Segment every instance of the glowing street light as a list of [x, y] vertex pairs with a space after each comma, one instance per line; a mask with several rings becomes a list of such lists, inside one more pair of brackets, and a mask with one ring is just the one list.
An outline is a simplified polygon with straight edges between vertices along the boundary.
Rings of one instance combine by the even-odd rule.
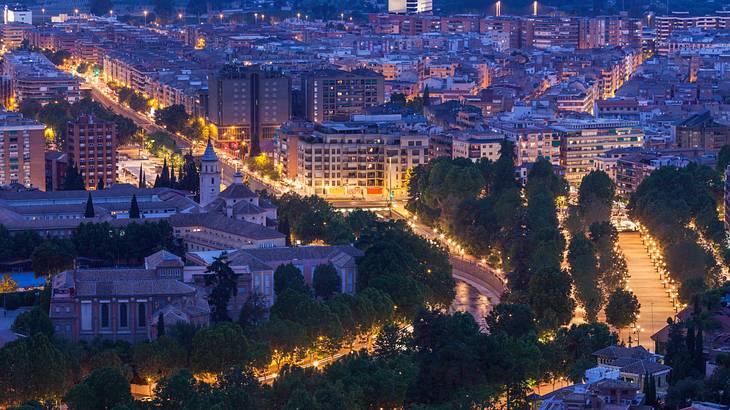
[[148, 11], [146, 10], [143, 11], [144, 19], [144, 23], [145, 27], [147, 25], [147, 21]]
[[538, 1], [536, 0], [533, 3], [533, 15], [536, 16], [538, 15]]
[[500, 17], [501, 15], [501, 0], [498, 0], [496, 3], [496, 17]]
[[223, 22], [224, 14], [222, 13], [219, 14], [220, 23], [222, 24]]

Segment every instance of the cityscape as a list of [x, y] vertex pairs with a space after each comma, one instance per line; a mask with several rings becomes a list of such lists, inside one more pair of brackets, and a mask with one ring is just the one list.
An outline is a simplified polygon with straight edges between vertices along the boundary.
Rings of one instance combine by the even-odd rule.
[[22, 410], [394, 409], [599, 410], [730, 410], [730, 2], [713, 0], [357, 0], [345, 3], [322, 0], [14, 0], [0, 4], [0, 312], [0, 408]]

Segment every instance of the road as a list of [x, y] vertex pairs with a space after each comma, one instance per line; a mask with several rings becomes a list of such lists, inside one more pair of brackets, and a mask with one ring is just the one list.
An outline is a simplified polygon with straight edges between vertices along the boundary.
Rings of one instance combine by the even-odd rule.
[[[641, 306], [638, 324], [644, 331], [639, 333], [639, 344], [654, 352], [654, 343], [649, 337], [665, 326], [667, 318], [675, 315], [672, 304], [662, 284], [638, 232], [620, 232], [618, 244], [626, 258], [630, 278], [628, 285], [637, 297]], [[621, 331], [621, 336], [628, 342], [629, 330], [625, 329]], [[635, 344], [637, 334], [633, 334], [632, 339]]]

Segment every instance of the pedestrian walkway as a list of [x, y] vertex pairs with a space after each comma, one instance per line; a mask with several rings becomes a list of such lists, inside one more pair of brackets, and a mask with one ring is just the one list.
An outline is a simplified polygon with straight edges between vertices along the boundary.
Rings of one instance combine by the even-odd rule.
[[[643, 329], [638, 338], [641, 345], [654, 352], [654, 343], [649, 337], [665, 326], [668, 317], [673, 317], [675, 313], [668, 297], [659, 279], [659, 275], [655, 269], [638, 232], [620, 232], [618, 243], [626, 258], [629, 275], [629, 286], [637, 297], [641, 306], [638, 324]], [[621, 333], [622, 338], [628, 342], [629, 329], [623, 329]], [[632, 335], [632, 341], [636, 342], [636, 335]]]

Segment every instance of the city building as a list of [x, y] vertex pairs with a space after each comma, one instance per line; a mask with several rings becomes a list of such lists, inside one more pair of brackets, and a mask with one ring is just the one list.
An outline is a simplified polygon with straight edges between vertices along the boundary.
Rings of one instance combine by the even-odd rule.
[[171, 326], [178, 322], [186, 322], [200, 327], [209, 324], [210, 310], [208, 303], [193, 284], [183, 282], [183, 261], [164, 250], [145, 258], [145, 267], [128, 269], [119, 268], [77, 269], [68, 270], [55, 275], [51, 280], [52, 290], [49, 315], [56, 334], [71, 341], [90, 340], [99, 337], [107, 339], [134, 342], [154, 340], [159, 333], [157, 327], [160, 314], [164, 317], [164, 324]]
[[44, 156], [45, 144], [44, 134], [45, 126], [33, 120], [24, 118], [22, 114], [2, 111], [0, 115], [0, 185], [20, 184], [26, 187], [36, 188], [41, 190], [45, 190], [45, 160]]
[[218, 144], [226, 144], [235, 149], [242, 143], [248, 147], [248, 152], [256, 155], [260, 152], [262, 141], [271, 140], [276, 130], [291, 117], [291, 79], [278, 72], [254, 67], [227, 65], [209, 78], [208, 113], [210, 121], [218, 127], [217, 140]]
[[[291, 179], [307, 195], [315, 194], [325, 197], [335, 197], [382, 200], [406, 195], [407, 187], [406, 183], [408, 170], [420, 164], [425, 164], [428, 160], [429, 146], [429, 134], [406, 129], [397, 121], [387, 121], [382, 118], [378, 121], [327, 122], [315, 125], [311, 133], [305, 136], [290, 136], [288, 146], [280, 146], [279, 157], [293, 158], [286, 151], [296, 149], [296, 166], [290, 162], [287, 167], [287, 178]], [[298, 140], [292, 145], [293, 138]]]
[[216, 213], [180, 213], [170, 216], [169, 221], [173, 227], [175, 236], [181, 239], [187, 251], [209, 251], [233, 249], [279, 247], [286, 246], [285, 236], [274, 229], [241, 219], [232, 218]]
[[664, 166], [685, 167], [689, 164], [689, 160], [681, 156], [665, 155], [658, 153], [641, 153], [637, 154], [624, 156], [616, 160], [615, 178], [616, 186], [616, 193], [620, 196], [627, 198], [636, 190], [641, 182], [650, 174], [655, 170]]
[[[597, 367], [610, 370], [618, 370], [620, 380], [631, 383], [638, 386], [643, 391], [644, 385], [648, 380], [646, 376], [654, 378], [658, 398], [663, 397], [666, 393], [669, 383], [668, 379], [672, 368], [662, 363], [663, 359], [661, 355], [651, 353], [642, 346], [628, 347], [613, 345], [594, 352], [593, 355], [597, 361]], [[586, 372], [588, 376], [591, 369]]]
[[95, 189], [102, 180], [105, 187], [116, 183], [117, 163], [116, 143], [117, 133], [116, 124], [111, 121], [104, 121], [89, 114], [80, 116], [77, 120], [69, 122], [67, 126], [66, 150], [70, 162], [76, 166], [84, 181], [86, 189]]
[[730, 143], [730, 126], [718, 123], [714, 120], [709, 110], [703, 110], [678, 123], [675, 127], [675, 135], [676, 145], [681, 148], [701, 148], [705, 150], [718, 150], [723, 146]]
[[657, 50], [660, 55], [667, 55], [669, 51], [667, 40], [675, 30], [682, 30], [694, 28], [698, 28], [703, 30], [722, 29], [726, 29], [730, 28], [730, 12], [717, 12], [713, 15], [705, 16], [694, 16], [687, 12], [672, 12], [670, 15], [656, 16], [655, 19]]
[[476, 162], [483, 158], [491, 161], [495, 161], [499, 159], [501, 146], [504, 140], [504, 135], [495, 134], [481, 135], [465, 134], [457, 134], [452, 136], [452, 158], [466, 158]]
[[0, 39], [5, 50], [11, 51], [19, 48], [27, 37], [29, 32], [31, 31], [33, 27], [29, 25], [21, 23], [8, 23], [0, 26]]
[[27, 7], [23, 5], [19, 4], [7, 5], [7, 3], [4, 7], [4, 24], [21, 23], [29, 25], [32, 25], [32, 11]]
[[552, 127], [560, 136], [560, 164], [565, 170], [566, 180], [574, 187], [579, 185], [583, 177], [595, 169], [595, 159], [609, 150], [628, 147], [643, 146], [644, 133], [636, 122], [617, 120], [604, 120], [600, 119], [588, 120], [575, 120], [565, 119]]
[[11, 80], [14, 99], [18, 104], [26, 100], [34, 100], [44, 104], [62, 97], [70, 103], [77, 102], [81, 98], [79, 80], [72, 75], [60, 70], [41, 53], [24, 51], [14, 51], [4, 55], [2, 66], [2, 74], [8, 76]]
[[371, 71], [363, 69], [358, 69], [350, 72], [337, 70], [318, 70], [303, 77], [302, 88], [305, 94], [305, 110], [307, 119], [316, 123], [327, 121], [348, 121], [351, 115], [363, 113], [366, 108], [381, 105], [384, 101], [384, 85], [383, 76]]
[[433, 8], [433, 0], [388, 0], [388, 12], [396, 14], [419, 14], [432, 12]]

